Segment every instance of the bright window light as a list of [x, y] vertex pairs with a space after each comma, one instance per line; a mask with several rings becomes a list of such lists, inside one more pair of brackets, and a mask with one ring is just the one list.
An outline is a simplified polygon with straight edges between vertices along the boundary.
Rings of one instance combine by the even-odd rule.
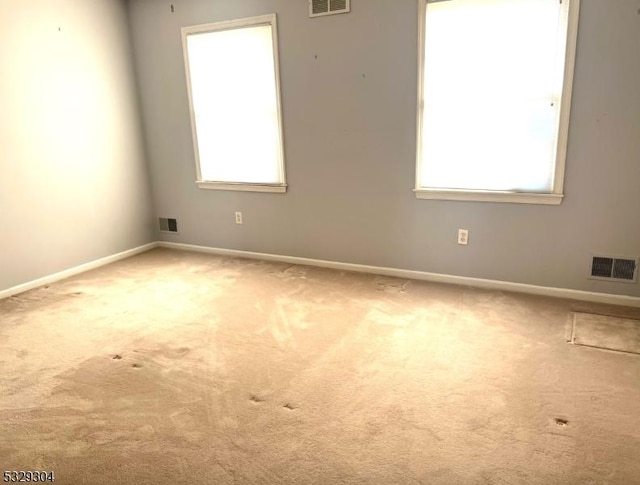
[[419, 114], [417, 192], [422, 190], [449, 191], [480, 191], [561, 195], [570, 93], [570, 84], [565, 76], [570, 4], [577, 10], [577, 0], [456, 0], [434, 1], [422, 0], [421, 78]]
[[276, 30], [275, 15], [183, 28], [183, 41], [191, 107], [193, 134], [197, 165], [198, 185], [205, 188], [215, 188], [244, 190], [283, 191], [285, 187], [278, 77]]

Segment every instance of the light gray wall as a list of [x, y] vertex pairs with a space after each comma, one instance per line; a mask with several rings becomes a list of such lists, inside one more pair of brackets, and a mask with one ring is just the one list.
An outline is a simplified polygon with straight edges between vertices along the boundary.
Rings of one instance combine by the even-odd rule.
[[114, 0], [29, 0], [3, 3], [0, 25], [0, 291], [10, 287], [155, 240], [147, 169], [143, 148], [125, 3]]
[[[640, 256], [640, 21], [638, 0], [583, 0], [580, 27], [565, 188], [566, 198], [560, 207], [508, 204], [418, 200], [413, 196], [415, 148], [417, 44], [417, 0], [353, 0], [351, 14], [309, 19], [306, 0], [178, 0], [172, 14], [169, 1], [129, 0], [130, 14], [157, 215], [179, 218], [180, 235], [162, 238], [184, 243], [401, 268], [558, 287], [640, 296], [639, 286], [586, 280], [591, 252]], [[197, 190], [180, 35], [183, 26], [263, 14], [277, 12], [280, 40], [286, 167], [290, 188], [286, 195]], [[456, 244], [457, 228], [470, 229], [470, 243], [467, 248]], [[232, 213], [243, 211], [245, 224], [236, 226]]]

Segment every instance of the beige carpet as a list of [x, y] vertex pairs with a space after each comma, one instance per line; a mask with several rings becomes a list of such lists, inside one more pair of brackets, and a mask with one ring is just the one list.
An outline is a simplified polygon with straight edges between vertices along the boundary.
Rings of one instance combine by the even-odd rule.
[[575, 344], [610, 350], [633, 353], [640, 355], [640, 320], [614, 317], [603, 315], [575, 312], [574, 316], [572, 328], [571, 342]]
[[334, 271], [157, 249], [139, 256], [42, 288], [0, 301], [0, 470], [54, 470], [57, 484], [378, 484], [640, 484], [640, 356], [568, 344], [565, 332], [575, 310], [638, 319], [640, 310], [619, 308]]

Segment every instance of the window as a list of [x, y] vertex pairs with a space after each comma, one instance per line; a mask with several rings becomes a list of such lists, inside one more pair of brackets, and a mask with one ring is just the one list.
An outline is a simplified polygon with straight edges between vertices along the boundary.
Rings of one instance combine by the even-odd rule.
[[420, 56], [416, 191], [417, 198], [492, 201], [547, 204], [560, 204], [563, 194], [563, 182], [579, 4], [579, 0], [420, 0]]
[[282, 138], [276, 15], [272, 15], [183, 28], [182, 34], [196, 164], [197, 184], [201, 189], [245, 190], [265, 192], [286, 192]]

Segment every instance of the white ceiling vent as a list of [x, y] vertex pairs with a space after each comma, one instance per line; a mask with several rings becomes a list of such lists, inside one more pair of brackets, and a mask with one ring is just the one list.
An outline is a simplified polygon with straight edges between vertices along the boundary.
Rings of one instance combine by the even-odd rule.
[[315, 17], [350, 12], [350, 0], [309, 0], [309, 17]]

